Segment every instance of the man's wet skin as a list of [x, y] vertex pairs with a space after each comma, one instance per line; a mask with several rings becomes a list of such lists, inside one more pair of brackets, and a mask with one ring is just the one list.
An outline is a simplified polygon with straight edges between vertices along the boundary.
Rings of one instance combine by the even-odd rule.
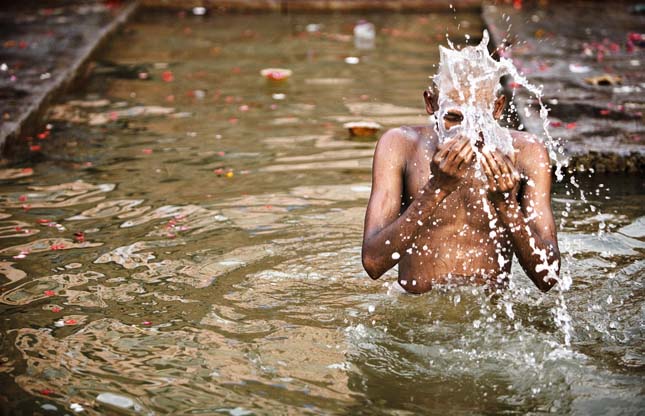
[[[375, 153], [372, 193], [366, 216], [363, 250], [363, 264], [372, 278], [376, 278], [399, 262], [399, 283], [409, 292], [422, 294], [438, 284], [461, 284], [472, 283], [497, 285], [504, 284], [510, 270], [514, 251], [528, 275], [541, 290], [547, 290], [555, 284], [554, 280], [542, 280], [547, 273], [538, 273], [539, 256], [533, 253], [535, 246], [544, 251], [548, 261], [560, 260], [550, 204], [550, 164], [544, 145], [525, 133], [511, 132], [516, 153], [510, 157], [497, 152], [483, 152], [480, 161], [484, 175], [476, 175], [476, 155], [467, 137], [458, 137], [440, 145], [433, 126], [416, 126], [390, 130], [380, 139]], [[447, 112], [443, 121], [447, 128], [460, 122], [462, 117], [458, 110]], [[533, 247], [521, 241], [533, 238]]]
[[[484, 195], [478, 192], [486, 187], [485, 179], [475, 177], [475, 167], [471, 159], [467, 172], [463, 178], [459, 187], [445, 198], [438, 206], [431, 219], [426, 220], [420, 228], [413, 245], [399, 263], [399, 282], [407, 290], [414, 293], [420, 293], [430, 290], [433, 284], [457, 283], [471, 280], [478, 283], [488, 282], [495, 283], [497, 277], [510, 271], [511, 244], [505, 228], [497, 227], [495, 234], [492, 238], [490, 224], [497, 216]], [[438, 145], [434, 131], [426, 127], [401, 128], [400, 133], [409, 142], [404, 151], [409, 151], [403, 187], [402, 212], [418, 197], [430, 173], [430, 164], [427, 155], [435, 156]], [[500, 266], [496, 251], [500, 252], [506, 262]], [[463, 147], [470, 147], [469, 139], [463, 138]], [[489, 213], [493, 216], [490, 220]]]

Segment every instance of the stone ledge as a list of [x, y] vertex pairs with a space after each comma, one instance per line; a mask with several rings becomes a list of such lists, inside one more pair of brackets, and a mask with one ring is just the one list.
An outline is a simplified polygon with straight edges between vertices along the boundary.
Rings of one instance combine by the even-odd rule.
[[473, 0], [143, 0], [144, 7], [184, 10], [199, 6], [216, 13], [237, 12], [302, 12], [306, 13], [327, 12], [367, 12], [371, 11], [408, 12], [450, 12], [451, 3], [458, 11], [481, 11], [481, 1]]
[[[640, 87], [645, 79], [644, 73], [640, 67], [645, 56], [645, 50], [637, 47], [631, 51], [625, 45], [628, 33], [639, 28], [639, 17], [629, 13], [627, 7], [616, 7], [603, 3], [584, 3], [584, 11], [581, 5], [565, 6], [554, 4], [543, 7], [525, 7], [519, 10], [506, 6], [483, 6], [482, 17], [496, 46], [512, 44], [509, 56], [533, 84], [543, 86], [544, 101], [550, 109], [549, 117], [551, 121], [550, 134], [562, 140], [562, 150], [570, 169], [591, 168], [600, 173], [640, 173], [644, 172], [645, 146], [643, 142], [643, 110], [645, 106]], [[520, 122], [527, 131], [542, 137], [542, 122], [537, 115], [535, 100], [518, 87], [514, 100]], [[607, 73], [621, 75], [624, 84], [620, 87], [589, 84], [585, 79]], [[606, 55], [598, 57], [595, 53], [584, 53], [586, 47], [607, 43]], [[584, 29], [594, 27], [592, 22], [604, 21], [601, 33]], [[526, 116], [527, 111], [533, 115]]]
[[[12, 37], [17, 36], [32, 36], [35, 40], [13, 56], [4, 56], [2, 61], [7, 63], [10, 71], [15, 67], [21, 68], [16, 73], [16, 80], [7, 82], [2, 85], [3, 94], [8, 94], [14, 99], [3, 102], [3, 122], [0, 128], [0, 145], [3, 154], [19, 159], [23, 156], [25, 146], [19, 146], [22, 139], [36, 134], [43, 124], [43, 118], [48, 107], [57, 97], [76, 84], [79, 79], [83, 77], [85, 66], [93, 55], [110, 37], [113, 33], [133, 15], [139, 6], [139, 2], [135, 0], [126, 3], [111, 13], [99, 16], [92, 20], [81, 14], [72, 18], [65, 15], [64, 7], [86, 7], [92, 14], [91, 7], [101, 7], [100, 3], [91, 1], [71, 3], [59, 2], [58, 7], [63, 10], [58, 19], [68, 19], [70, 24], [81, 26], [71, 37], [66, 32], [62, 38], [47, 39], [40, 33], [48, 31], [55, 34], [54, 30], [61, 22], [54, 19], [52, 23], [33, 21], [32, 16], [43, 18], [42, 14], [37, 14], [35, 8], [28, 10], [28, 26], [16, 28], [12, 34], [10, 28], [5, 28], [5, 35]], [[66, 54], [61, 51], [53, 53], [47, 46], [48, 42], [63, 43]], [[55, 14], [57, 9], [41, 9]], [[43, 78], [39, 71], [48, 74], [49, 78]], [[20, 5], [13, 5], [19, 12]], [[34, 50], [29, 49], [34, 44]], [[36, 47], [39, 43], [44, 46]]]
[[599, 174], [608, 173], [616, 173], [639, 174], [645, 171], [645, 154], [637, 152], [632, 152], [628, 154], [609, 153], [603, 152], [592, 151], [582, 154], [573, 154], [569, 155], [567, 170], [581, 172], [587, 171], [591, 168], [594, 172]]

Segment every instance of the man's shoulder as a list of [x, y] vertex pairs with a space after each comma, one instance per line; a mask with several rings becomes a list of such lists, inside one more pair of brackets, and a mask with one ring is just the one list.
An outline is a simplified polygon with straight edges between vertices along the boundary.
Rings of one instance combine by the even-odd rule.
[[534, 134], [519, 131], [511, 130], [511, 136], [513, 139], [513, 145], [517, 152], [518, 164], [522, 167], [524, 171], [531, 171], [537, 168], [544, 167], [544, 165], [550, 166], [550, 161], [547, 148], [543, 140]]
[[400, 153], [414, 152], [419, 145], [436, 144], [436, 135], [433, 129], [429, 126], [418, 125], [420, 126], [403, 126], [390, 129], [383, 134], [379, 140], [378, 146], [386, 146]]
[[534, 134], [515, 130], [509, 130], [510, 133], [513, 140], [513, 147], [521, 152], [530, 152], [543, 149], [546, 149], [544, 142], [538, 137]]

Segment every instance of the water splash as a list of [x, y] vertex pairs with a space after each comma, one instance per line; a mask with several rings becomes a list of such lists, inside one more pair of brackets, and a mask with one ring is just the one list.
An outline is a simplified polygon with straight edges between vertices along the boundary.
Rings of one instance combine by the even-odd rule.
[[[557, 161], [556, 142], [548, 131], [548, 109], [542, 100], [542, 88], [531, 84], [518, 70], [510, 59], [502, 57], [497, 61], [492, 58], [488, 51], [489, 36], [488, 31], [484, 29], [481, 43], [476, 46], [467, 46], [458, 51], [448, 39], [449, 48], [440, 46], [440, 61], [438, 73], [433, 77], [433, 81], [439, 92], [437, 120], [442, 120], [449, 110], [459, 110], [462, 114], [463, 120], [459, 125], [446, 129], [442, 122], [435, 123], [435, 128], [441, 142], [459, 135], [464, 135], [470, 138], [474, 150], [479, 153], [475, 145], [480, 136], [490, 150], [498, 149], [509, 156], [513, 151], [512, 138], [508, 130], [500, 126], [493, 116], [496, 99], [501, 87], [500, 80], [503, 76], [511, 76], [516, 84], [523, 87], [535, 96], [540, 108], [539, 112], [550, 156]], [[558, 162], [558, 180], [561, 180], [561, 164]]]
[[458, 135], [464, 135], [470, 138], [473, 149], [477, 148], [476, 143], [481, 133], [485, 144], [494, 149], [498, 149], [509, 155], [513, 150], [510, 133], [499, 125], [493, 116], [495, 97], [500, 87], [499, 80], [507, 72], [506, 65], [495, 61], [490, 57], [487, 47], [489, 39], [488, 32], [484, 31], [483, 38], [479, 46], [469, 46], [459, 50], [455, 49], [453, 44], [448, 40], [450, 49], [440, 46], [440, 61], [438, 73], [433, 79], [434, 83], [439, 90], [438, 103], [439, 107], [438, 120], [443, 120], [446, 113], [452, 110], [460, 110], [464, 120], [459, 125], [446, 129], [442, 122], [436, 123], [438, 136], [442, 142]]
[[[438, 90], [438, 107], [435, 130], [441, 143], [462, 135], [468, 137], [477, 157], [476, 172], [481, 175], [479, 162], [482, 156], [478, 144], [479, 140], [483, 140], [483, 150], [498, 150], [507, 155], [512, 155], [514, 151], [513, 139], [508, 129], [501, 127], [494, 116], [496, 102], [501, 86], [500, 81], [503, 76], [510, 76], [516, 84], [523, 87], [530, 93], [534, 95], [540, 108], [539, 114], [544, 132], [544, 141], [550, 156], [557, 163], [556, 176], [560, 182], [563, 176], [561, 172], [562, 163], [558, 160], [556, 149], [560, 148], [548, 130], [549, 121], [548, 117], [549, 111], [542, 99], [542, 87], [533, 85], [518, 70], [510, 59], [502, 57], [497, 61], [491, 57], [488, 50], [489, 36], [488, 31], [484, 30], [481, 42], [476, 46], [467, 46], [458, 50], [447, 38], [448, 48], [440, 46], [440, 61], [438, 73], [433, 77], [433, 81]], [[572, 335], [571, 319], [563, 295], [571, 287], [571, 277], [566, 273], [558, 275], [559, 262], [549, 263], [546, 251], [537, 247], [532, 237], [530, 243], [534, 253], [543, 262], [536, 267], [536, 273], [547, 271], [547, 279], [555, 279], [558, 283], [558, 297], [557, 304], [552, 311], [556, 324], [563, 331], [565, 344], [569, 346]], [[491, 221], [490, 226], [491, 230], [490, 237], [497, 247], [498, 257], [504, 261], [499, 251], [501, 246], [498, 240], [495, 223], [485, 198], [481, 199], [482, 206]], [[446, 129], [443, 120], [447, 113], [455, 110], [460, 112], [463, 118], [461, 123]]]

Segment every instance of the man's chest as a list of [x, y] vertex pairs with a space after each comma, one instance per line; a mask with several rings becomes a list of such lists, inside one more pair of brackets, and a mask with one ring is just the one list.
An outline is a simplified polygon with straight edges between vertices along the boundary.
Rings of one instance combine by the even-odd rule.
[[[476, 229], [490, 228], [490, 221], [496, 217], [494, 210], [487, 197], [486, 184], [484, 178], [477, 174], [474, 168], [470, 168], [457, 190], [446, 197], [435, 210], [432, 216], [432, 221], [437, 225], [460, 227], [466, 226]], [[409, 162], [406, 170], [403, 197], [403, 204], [406, 208], [412, 201], [418, 197], [430, 177], [430, 162], [417, 159]]]

